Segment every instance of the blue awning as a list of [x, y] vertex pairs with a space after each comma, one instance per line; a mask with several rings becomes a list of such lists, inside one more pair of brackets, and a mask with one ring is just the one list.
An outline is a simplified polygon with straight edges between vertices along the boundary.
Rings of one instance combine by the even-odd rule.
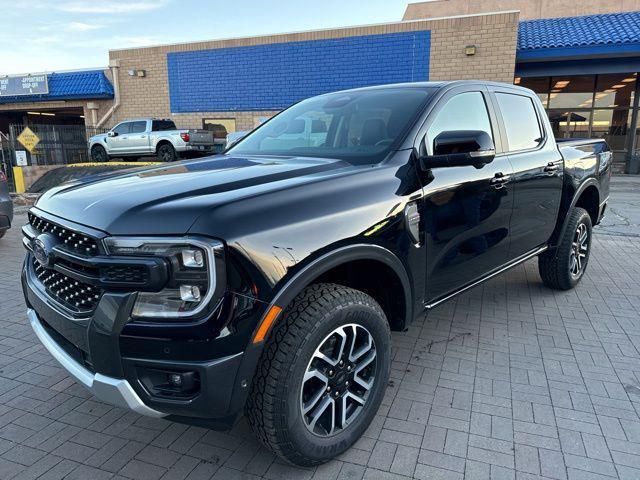
[[49, 93], [34, 95], [0, 97], [0, 104], [55, 101], [65, 100], [88, 99], [111, 99], [114, 95], [113, 87], [103, 70], [95, 70], [91, 71], [82, 71], [47, 74], [48, 78], [48, 85]]

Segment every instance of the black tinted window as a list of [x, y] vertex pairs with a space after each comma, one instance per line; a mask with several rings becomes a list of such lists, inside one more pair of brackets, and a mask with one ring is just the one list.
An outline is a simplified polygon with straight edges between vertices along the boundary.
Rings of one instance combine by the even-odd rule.
[[130, 131], [130, 127], [131, 123], [130, 122], [126, 122], [118, 125], [113, 129], [114, 132], [120, 135], [129, 133]]
[[152, 123], [152, 131], [161, 131], [174, 130], [177, 128], [176, 127], [173, 121], [167, 120], [154, 120]]
[[542, 136], [538, 119], [533, 102], [529, 97], [513, 94], [497, 93], [496, 96], [504, 122], [509, 146], [509, 151], [516, 151], [534, 148], [541, 142]]
[[131, 122], [131, 133], [141, 133], [146, 131], [146, 121], [138, 121], [134, 122]]
[[433, 142], [437, 135], [443, 132], [450, 131], [462, 131], [466, 130], [483, 131], [487, 133], [493, 138], [490, 119], [482, 93], [478, 92], [465, 92], [457, 95], [448, 101], [442, 109], [437, 114], [433, 122], [427, 132], [425, 142], [428, 154], [433, 154]]
[[303, 156], [336, 158], [356, 163], [373, 163], [381, 161], [400, 140], [420, 112], [433, 90], [428, 88], [391, 88], [341, 92], [319, 96], [305, 100], [284, 111], [237, 143], [230, 151], [234, 154], [250, 155], [260, 154], [286, 156]]

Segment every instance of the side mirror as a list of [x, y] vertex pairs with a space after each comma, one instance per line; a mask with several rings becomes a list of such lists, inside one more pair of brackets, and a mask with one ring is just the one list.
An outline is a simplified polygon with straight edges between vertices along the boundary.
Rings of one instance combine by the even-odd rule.
[[109, 131], [107, 134], [108, 137], [114, 137], [118, 135], [118, 133], [114, 131]]
[[446, 131], [439, 134], [433, 141], [433, 155], [424, 156], [420, 158], [420, 165], [423, 170], [440, 167], [459, 166], [472, 166], [479, 168], [491, 162], [495, 156], [495, 148], [491, 136], [485, 131], [470, 131]]

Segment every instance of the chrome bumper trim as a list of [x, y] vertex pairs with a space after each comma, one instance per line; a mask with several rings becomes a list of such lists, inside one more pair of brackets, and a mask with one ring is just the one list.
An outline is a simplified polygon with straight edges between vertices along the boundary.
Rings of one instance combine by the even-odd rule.
[[94, 374], [76, 361], [59, 346], [44, 328], [33, 309], [28, 309], [27, 316], [36, 335], [42, 344], [70, 375], [102, 401], [121, 408], [126, 408], [143, 415], [159, 418], [167, 415], [155, 410], [144, 404], [127, 380], [109, 377], [98, 373]]

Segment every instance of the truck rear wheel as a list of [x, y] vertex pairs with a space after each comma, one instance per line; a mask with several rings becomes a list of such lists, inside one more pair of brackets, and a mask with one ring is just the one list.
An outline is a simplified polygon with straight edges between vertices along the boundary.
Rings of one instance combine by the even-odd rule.
[[551, 288], [559, 290], [567, 290], [575, 287], [583, 276], [587, 266], [591, 249], [592, 231], [592, 223], [588, 212], [582, 208], [577, 207], [572, 210], [564, 233], [556, 249], [544, 252], [538, 258], [539, 272], [544, 284]]
[[106, 162], [110, 159], [109, 158], [105, 148], [100, 145], [94, 145], [91, 150], [91, 158], [93, 162], [101, 163]]
[[161, 162], [174, 162], [177, 158], [176, 152], [174, 148], [170, 143], [164, 143], [158, 147], [157, 152], [158, 157]]
[[389, 327], [385, 314], [375, 300], [363, 292], [335, 284], [316, 284], [304, 289], [285, 310], [270, 335], [254, 378], [246, 409], [248, 420], [257, 437], [276, 454], [290, 463], [303, 466], [318, 465], [345, 451], [358, 440], [374, 418], [384, 395], [389, 378], [391, 341]]

